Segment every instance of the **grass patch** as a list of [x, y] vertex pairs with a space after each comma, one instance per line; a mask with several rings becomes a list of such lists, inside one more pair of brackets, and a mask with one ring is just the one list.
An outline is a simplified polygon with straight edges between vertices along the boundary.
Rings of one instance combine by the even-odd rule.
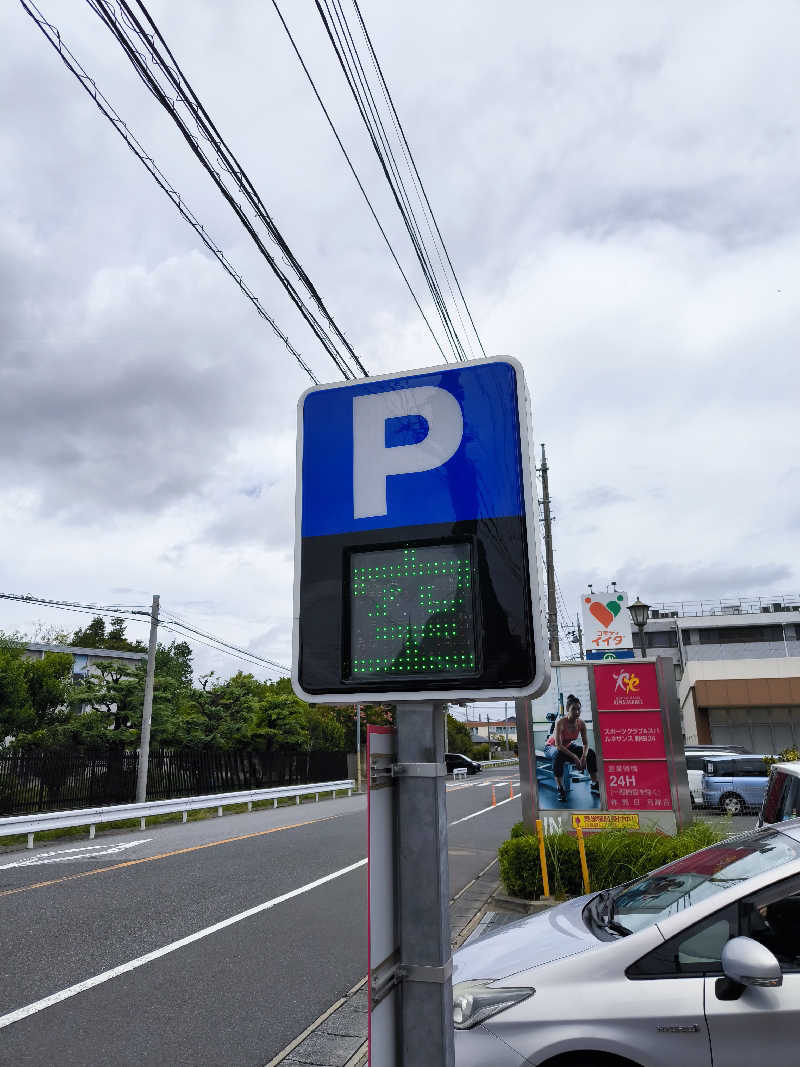
[[[673, 837], [652, 831], [605, 830], [586, 834], [584, 839], [591, 889], [595, 891], [619, 885], [672, 861], [723, 839], [726, 835], [724, 827], [714, 828], [702, 821], [697, 821]], [[513, 827], [510, 839], [499, 848], [500, 874], [506, 890], [510, 895], [532, 900], [542, 895], [543, 887], [538, 840], [522, 822]], [[565, 832], [544, 835], [545, 849], [551, 893], [558, 897], [580, 896], [584, 893], [576, 835]]]

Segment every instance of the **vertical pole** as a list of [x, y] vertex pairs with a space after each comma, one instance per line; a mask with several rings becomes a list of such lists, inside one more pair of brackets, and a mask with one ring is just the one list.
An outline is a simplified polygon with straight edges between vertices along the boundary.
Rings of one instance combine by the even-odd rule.
[[153, 595], [150, 632], [143, 709], [137, 777], [136, 801], [141, 804], [146, 801], [152, 711], [155, 659], [157, 644], [158, 618], [159, 612], [159, 595]]
[[536, 819], [536, 831], [538, 839], [541, 871], [543, 886], [543, 894], [546, 898], [550, 896], [549, 882], [545, 849], [544, 840], [543, 828], [541, 819]]
[[357, 793], [361, 793], [361, 705], [356, 703], [355, 707], [356, 717], [356, 751], [357, 760], [356, 771], [356, 789]]
[[545, 554], [547, 589], [547, 614], [551, 659], [559, 660], [560, 656], [553, 553], [552, 538], [552, 524], [550, 506], [548, 471], [544, 444], [542, 444], [542, 459], [540, 471], [542, 479], [543, 511]]
[[449, 887], [444, 755], [445, 735], [440, 707], [432, 702], [411, 702], [398, 705], [396, 719], [399, 774], [397, 785], [397, 850], [395, 858], [399, 908], [400, 961], [404, 969], [401, 992], [400, 1023], [400, 1062], [408, 1067], [424, 1060], [426, 1067], [454, 1067], [454, 1034], [452, 1020], [452, 966], [449, 914]]
[[589, 876], [585, 850], [585, 845], [583, 835], [582, 827], [577, 827], [576, 832], [583, 882], [584, 892], [588, 894], [590, 890]]
[[538, 816], [538, 784], [536, 774], [536, 759], [533, 732], [532, 703], [529, 697], [515, 700], [518, 745], [522, 819], [533, 832]]
[[584, 655], [583, 638], [580, 617], [579, 613], [576, 617], [577, 627], [578, 640], [580, 653], [580, 659], [584, 660], [585, 656]]

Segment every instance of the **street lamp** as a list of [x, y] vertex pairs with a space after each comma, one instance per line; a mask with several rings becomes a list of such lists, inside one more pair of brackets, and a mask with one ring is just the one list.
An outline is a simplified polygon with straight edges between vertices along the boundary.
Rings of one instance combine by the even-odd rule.
[[628, 606], [633, 622], [639, 631], [642, 658], [646, 657], [645, 627], [649, 617], [650, 606], [640, 600], [637, 595], [637, 600]]

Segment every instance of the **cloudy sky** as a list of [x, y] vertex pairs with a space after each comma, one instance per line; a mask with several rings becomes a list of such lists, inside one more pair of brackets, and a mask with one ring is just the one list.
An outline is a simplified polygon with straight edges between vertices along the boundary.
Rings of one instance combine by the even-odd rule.
[[[610, 580], [651, 601], [799, 592], [800, 472], [797, 443], [800, 222], [800, 139], [796, 103], [800, 9], [795, 2], [749, 3], [503, 3], [362, 0], [364, 14], [487, 352], [520, 357], [533, 395], [536, 440], [548, 443], [557, 574], [570, 613], [588, 581], [601, 588]], [[18, 3], [0, 9], [3, 58], [0, 69], [0, 591], [102, 603], [146, 604], [157, 591], [165, 607], [201, 627], [286, 664], [290, 658], [296, 398], [309, 382], [85, 95]], [[148, 6], [219, 127], [370, 372], [383, 373], [442, 362], [377, 233], [269, 3], [150, 0]], [[324, 381], [336, 375], [220, 197], [94, 14], [79, 0], [41, 0], [45, 14]], [[423, 283], [312, 0], [295, 0], [284, 12], [418, 293]], [[38, 621], [73, 628], [82, 618], [3, 602], [0, 628], [30, 632]], [[198, 666], [230, 674], [239, 663], [198, 647]]]

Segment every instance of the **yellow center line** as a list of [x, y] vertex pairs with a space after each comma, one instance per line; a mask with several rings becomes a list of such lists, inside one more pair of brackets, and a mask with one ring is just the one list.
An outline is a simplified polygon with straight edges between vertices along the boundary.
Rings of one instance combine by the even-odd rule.
[[301, 822], [236, 836], [162, 853], [152, 856], [122, 862], [109, 866], [90, 870], [7, 890], [0, 891], [0, 897], [3, 897], [35, 889], [41, 888], [141, 864], [181, 855], [216, 846], [248, 839], [331, 820], [342, 816], [335, 815], [322, 818], [306, 820]]

